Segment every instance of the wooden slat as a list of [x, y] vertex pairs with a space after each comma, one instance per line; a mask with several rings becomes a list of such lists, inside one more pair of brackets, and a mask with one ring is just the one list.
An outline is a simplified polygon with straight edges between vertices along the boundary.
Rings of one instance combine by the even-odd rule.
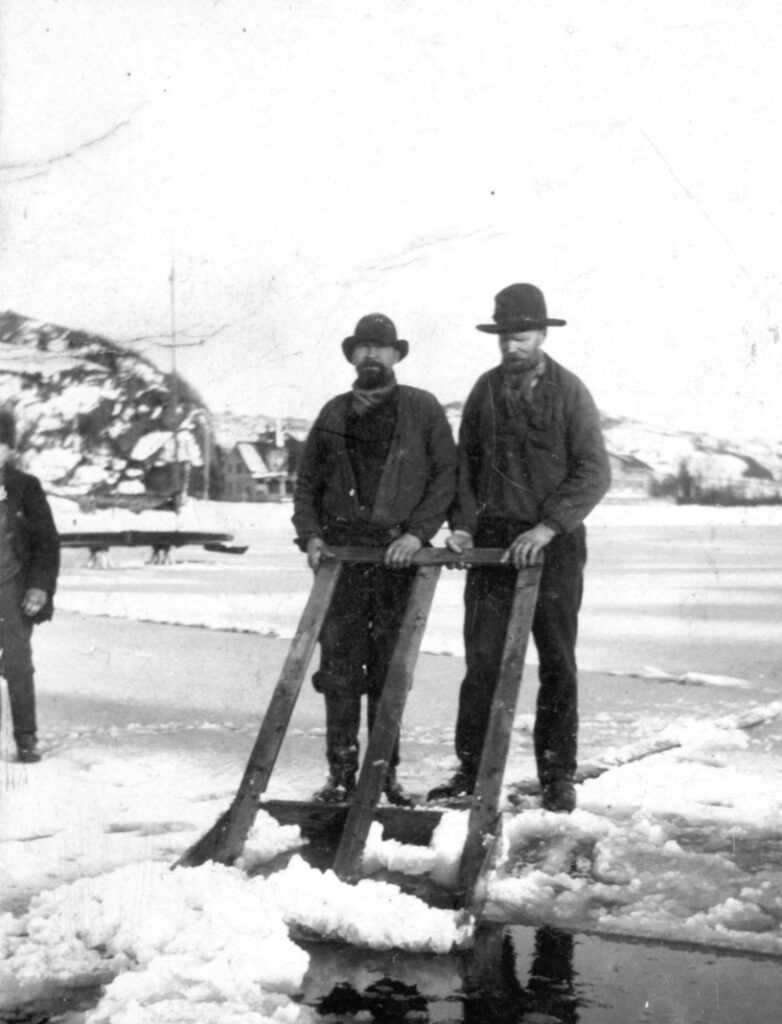
[[540, 576], [540, 566], [518, 570], [499, 676], [495, 691], [469, 817], [468, 830], [460, 866], [459, 887], [468, 906], [472, 903], [475, 888], [492, 845], [492, 839], [500, 820], [499, 801], [512, 731], [516, 705], [536, 603]]
[[367, 836], [381, 795], [394, 745], [398, 736], [403, 711], [411, 685], [419, 649], [441, 568], [436, 565], [418, 569], [389, 667], [368, 745], [335, 860], [334, 871], [342, 879], [354, 879], [358, 874]]
[[245, 840], [257, 813], [259, 796], [265, 791], [274, 766], [309, 664], [341, 570], [340, 562], [322, 563], [315, 575], [312, 590], [293, 639], [279, 679], [265, 715], [236, 796], [231, 806], [207, 833], [182, 856], [175, 866], [197, 866], [209, 860], [230, 864], [240, 855]]
[[[466, 567], [472, 565], [485, 565], [500, 564], [505, 548], [475, 548], [461, 555], [444, 548], [422, 548], [413, 556], [412, 564], [416, 566], [434, 566]], [[329, 547], [324, 553], [324, 558], [342, 562], [375, 564], [384, 562], [386, 552], [384, 548], [372, 547]]]
[[[298, 826], [305, 838], [315, 841], [333, 842], [336, 848], [348, 814], [348, 806], [344, 804], [329, 804], [313, 801], [265, 800], [260, 803], [260, 810], [267, 812], [281, 824]], [[426, 808], [414, 809], [389, 806], [377, 807], [375, 818], [383, 827], [385, 839], [393, 839], [406, 844], [427, 846], [443, 813], [442, 809]]]
[[207, 543], [226, 542], [233, 540], [233, 534], [207, 531], [190, 531], [168, 530], [151, 531], [147, 530], [120, 530], [116, 531], [66, 531], [59, 534], [61, 547], [123, 547], [168, 545], [174, 547], [189, 545], [203, 545]]

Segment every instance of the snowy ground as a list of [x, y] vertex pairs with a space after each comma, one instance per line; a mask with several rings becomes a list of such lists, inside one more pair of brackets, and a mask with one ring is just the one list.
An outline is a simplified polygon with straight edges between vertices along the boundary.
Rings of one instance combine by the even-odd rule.
[[[293, 999], [313, 988], [313, 957], [289, 940], [291, 925], [370, 949], [437, 954], [470, 942], [472, 923], [449, 911], [434, 910], [372, 877], [352, 888], [310, 867], [295, 853], [288, 867], [267, 877], [215, 866], [170, 872], [168, 867], [215, 819], [233, 794], [309, 588], [311, 578], [290, 538], [290, 505], [222, 506], [192, 504], [184, 512], [181, 528], [228, 528], [251, 549], [241, 557], [181, 548], [171, 566], [146, 565], [146, 549], [113, 550], [114, 569], [86, 569], [86, 552], [67, 551], [57, 618], [36, 633], [40, 720], [46, 756], [39, 766], [13, 763], [5, 694], [0, 742], [0, 1010], [69, 987], [110, 982], [90, 1022], [306, 1021], [313, 1012]], [[739, 510], [605, 505], [592, 516], [587, 591], [582, 621], [582, 761], [614, 765], [664, 739], [671, 749], [608, 770], [579, 787], [579, 809], [570, 817], [545, 814], [530, 797], [506, 820], [503, 853], [487, 894], [490, 919], [617, 935], [655, 937], [741, 951], [782, 955], [782, 779], [782, 676], [778, 609], [782, 592], [782, 512], [772, 509]], [[460, 666], [461, 573], [452, 572], [441, 581], [404, 725], [402, 779], [420, 793], [452, 768], [451, 734]], [[305, 686], [268, 796], [305, 797], [323, 776], [323, 726], [320, 700]], [[446, 884], [456, 869], [464, 815], [448, 813], [429, 850], [399, 848], [373, 833], [365, 868], [432, 874]], [[507, 782], [532, 775], [531, 726], [535, 687], [533, 668], [525, 676]], [[61, 528], [159, 528], [165, 514], [80, 516], [65, 502], [56, 509]], [[296, 832], [260, 818], [247, 850], [247, 869], [300, 844]], [[454, 986], [448, 958], [425, 975], [433, 988]], [[764, 723], [742, 728], [748, 712]]]

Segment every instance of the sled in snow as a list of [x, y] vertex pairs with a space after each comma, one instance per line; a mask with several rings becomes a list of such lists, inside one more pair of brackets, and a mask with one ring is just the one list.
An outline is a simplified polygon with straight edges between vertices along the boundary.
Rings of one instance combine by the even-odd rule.
[[[388, 767], [412, 681], [420, 645], [442, 566], [499, 565], [503, 549], [476, 549], [460, 556], [443, 549], [423, 549], [412, 559], [417, 571], [351, 803], [332, 805], [307, 801], [259, 801], [268, 784], [344, 562], [381, 563], [385, 551], [377, 548], [330, 548], [315, 575], [313, 586], [232, 805], [206, 834], [179, 859], [176, 866], [196, 866], [211, 860], [231, 865], [239, 856], [259, 809], [266, 811], [283, 823], [300, 825], [306, 833], [339, 837], [333, 871], [344, 880], [357, 880], [370, 825], [375, 818], [383, 824], [387, 838], [427, 845], [443, 810], [378, 807]], [[461, 862], [457, 897], [463, 904], [474, 907], [480, 899], [480, 883], [490, 859], [501, 822], [499, 803], [517, 699], [537, 597], [541, 564], [519, 569], [502, 661], [474, 793], [470, 801], [468, 831]]]
[[224, 545], [233, 540], [233, 534], [208, 531], [153, 530], [108, 530], [102, 531], [83, 530], [60, 532], [60, 542], [62, 547], [79, 547], [98, 548], [143, 546], [160, 547], [179, 547], [193, 545], [223, 545], [219, 550], [225, 550]]

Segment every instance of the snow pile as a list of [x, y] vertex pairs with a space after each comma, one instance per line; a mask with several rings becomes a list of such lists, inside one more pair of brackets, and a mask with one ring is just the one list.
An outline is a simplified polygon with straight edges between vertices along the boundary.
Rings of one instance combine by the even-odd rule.
[[260, 810], [246, 838], [241, 856], [236, 863], [239, 868], [250, 874], [262, 866], [269, 863], [279, 856], [303, 845], [300, 829], [296, 826], [282, 826], [265, 811]]
[[383, 840], [382, 827], [377, 821], [371, 827], [363, 858], [363, 868], [367, 874], [373, 874], [381, 870], [412, 876], [429, 875], [436, 884], [446, 888], [452, 888], [456, 885], [461, 851], [467, 835], [468, 815], [466, 811], [452, 810], [444, 812], [435, 829], [428, 847], [407, 845], [395, 840]]
[[[444, 953], [465, 942], [471, 933], [471, 922], [451, 912], [433, 909], [391, 884], [364, 880], [354, 887], [339, 880], [331, 871], [319, 872], [295, 856], [285, 870], [264, 878], [250, 878], [238, 869], [214, 864], [172, 871], [162, 863], [142, 862], [56, 888], [33, 897], [28, 913], [17, 919], [6, 913], [0, 920], [0, 1005], [13, 1006], [41, 989], [42, 983], [103, 981], [108, 973], [116, 975], [90, 1020], [91, 1024], [117, 1024], [124, 1021], [227, 1020], [231, 1015], [250, 1012], [279, 1021], [300, 1021], [299, 1007], [289, 1001], [301, 988], [309, 957], [288, 935], [289, 925], [370, 948]], [[208, 1015], [195, 1014], [195, 1007], [205, 1006]]]
[[637, 672], [611, 672], [612, 675], [620, 675], [662, 682], [672, 682], [685, 685], [744, 688], [751, 688], [752, 684], [746, 680], [731, 676], [689, 671], [678, 675], [674, 675], [653, 666], [645, 666]]
[[[555, 815], [534, 808], [506, 821], [505, 854], [489, 885], [489, 913], [491, 917], [613, 933], [690, 941], [782, 954], [782, 865], [765, 851], [779, 847], [782, 803], [778, 762], [759, 764], [746, 732], [739, 727], [751, 711], [710, 722], [685, 720], [663, 731], [678, 748], [612, 769], [578, 787], [578, 808], [571, 816]], [[777, 703], [760, 707], [753, 717], [771, 719], [779, 709]]]
[[362, 878], [355, 886], [342, 883], [332, 871], [320, 872], [310, 867], [298, 856], [294, 856], [286, 870], [270, 875], [265, 883], [288, 923], [302, 926], [324, 936], [375, 949], [397, 949], [422, 952], [445, 953], [465, 943], [472, 933], [472, 921], [455, 913], [430, 907], [416, 897], [403, 893], [397, 885]]
[[725, 849], [711, 853], [679, 842], [684, 838], [675, 824], [638, 812], [620, 824], [581, 809], [566, 817], [531, 810], [510, 823], [507, 831], [508, 855], [489, 884], [488, 915], [496, 919], [552, 924], [582, 930], [689, 941], [782, 954], [782, 901], [779, 870], [746, 871], [740, 868]]
[[[26, 988], [44, 980], [104, 973], [108, 969], [121, 974], [111, 983], [92, 1021], [111, 1021], [116, 1008], [185, 1000], [190, 1003], [230, 1001], [264, 1014], [273, 1009], [300, 986], [309, 959], [291, 940], [281, 917], [260, 886], [249, 883], [240, 872], [217, 865], [172, 872], [163, 865], [149, 862], [123, 867], [109, 874], [81, 880], [34, 897], [28, 912], [5, 939], [7, 953], [0, 976], [0, 991], [19, 998]], [[144, 1020], [159, 1019], [146, 1013]]]

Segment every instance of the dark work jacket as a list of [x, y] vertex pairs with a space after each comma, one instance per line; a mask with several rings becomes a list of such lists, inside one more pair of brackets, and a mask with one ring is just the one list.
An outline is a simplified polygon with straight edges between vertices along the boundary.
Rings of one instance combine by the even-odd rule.
[[[590, 393], [578, 377], [545, 355], [545, 369], [537, 385], [534, 401], [526, 416], [510, 421], [503, 395], [503, 373], [499, 366], [479, 377], [465, 404], [459, 435], [459, 475], [457, 499], [449, 517], [452, 528], [475, 532], [480, 518], [502, 518], [530, 526], [542, 523], [561, 533], [573, 532], [610, 488], [610, 468], [600, 425], [598, 412]], [[512, 461], [507, 457], [506, 444], [515, 445]]]
[[397, 421], [371, 511], [362, 517], [355, 478], [346, 443], [346, 420], [351, 400], [351, 392], [336, 396], [323, 407], [306, 441], [299, 468], [294, 500], [293, 522], [300, 546], [304, 548], [309, 538], [364, 525], [379, 543], [385, 543], [404, 532], [412, 533], [424, 542], [432, 538], [444, 522], [455, 493], [457, 456], [452, 434], [443, 410], [435, 396], [420, 389], [399, 384]]
[[42, 609], [31, 621], [35, 624], [51, 619], [53, 612], [53, 598], [56, 588], [60, 562], [60, 547], [59, 538], [48, 501], [38, 479], [7, 464], [4, 469], [4, 476], [8, 509], [8, 525], [10, 541], [15, 555], [21, 566], [21, 578], [24, 589], [37, 588], [47, 592], [47, 600]]

